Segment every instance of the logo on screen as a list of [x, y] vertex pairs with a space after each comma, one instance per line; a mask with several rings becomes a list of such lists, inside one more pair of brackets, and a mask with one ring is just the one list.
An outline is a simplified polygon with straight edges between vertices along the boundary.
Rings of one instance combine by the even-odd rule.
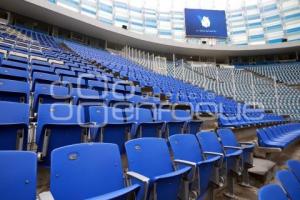
[[209, 28], [210, 26], [210, 21], [209, 17], [203, 16], [201, 20], [201, 25], [205, 28]]

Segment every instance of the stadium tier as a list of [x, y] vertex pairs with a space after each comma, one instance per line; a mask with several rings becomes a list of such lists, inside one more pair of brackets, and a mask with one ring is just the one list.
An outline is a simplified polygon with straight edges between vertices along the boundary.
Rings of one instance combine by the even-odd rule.
[[260, 75], [285, 83], [288, 85], [298, 85], [300, 84], [299, 80], [300, 72], [299, 62], [294, 62], [296, 63], [286, 63], [267, 65], [266, 65], [247, 66], [246, 69], [250, 70]]
[[110, 200], [219, 200], [223, 199], [300, 200], [300, 68], [298, 55], [300, 51], [300, 2], [296, 0], [275, 1], [215, 0], [210, 1], [146, 0], [0, 0], [0, 200]]

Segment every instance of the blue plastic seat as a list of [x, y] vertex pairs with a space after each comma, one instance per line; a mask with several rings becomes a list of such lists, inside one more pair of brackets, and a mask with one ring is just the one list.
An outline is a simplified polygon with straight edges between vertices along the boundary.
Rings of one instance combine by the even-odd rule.
[[162, 131], [162, 130], [164, 123], [161, 121], [154, 121], [154, 119], [151, 110], [143, 108], [138, 108], [130, 107], [132, 108], [125, 109], [126, 121], [134, 123], [134, 126], [131, 133], [132, 133], [132, 137], [136, 138], [137, 137], [161, 137]]
[[30, 89], [30, 84], [22, 81], [17, 81], [6, 79], [0, 79], [0, 101], [9, 101], [14, 102], [29, 103]]
[[38, 146], [38, 150], [41, 154], [42, 158], [46, 166], [50, 164], [50, 154], [53, 149], [64, 146], [79, 143], [88, 141], [89, 135], [87, 128], [88, 126], [85, 122], [84, 113], [84, 109], [80, 106], [76, 106], [68, 104], [40, 104], [38, 111], [37, 119], [36, 138], [36, 142]]
[[90, 123], [94, 125], [91, 131], [93, 141], [98, 142], [113, 143], [118, 145], [121, 153], [124, 153], [124, 144], [130, 137], [130, 131], [132, 126], [132, 122], [125, 122], [124, 117], [123, 110], [118, 108], [113, 107], [101, 106], [91, 106], [89, 109], [89, 119]]
[[166, 138], [172, 135], [177, 134], [185, 133], [186, 128], [191, 118], [190, 114], [186, 111], [182, 110], [175, 110], [161, 109], [158, 111], [159, 115], [158, 118], [165, 122], [166, 124], [166, 131], [165, 136]]
[[253, 160], [252, 155], [255, 145], [254, 143], [240, 142], [239, 143], [231, 129], [224, 128], [222, 129], [218, 129], [217, 132], [224, 146], [226, 153], [230, 153], [234, 152], [238, 150], [242, 150], [243, 152], [243, 160], [244, 164], [249, 165], [248, 168], [253, 166]]
[[[215, 132], [213, 131], [202, 131], [196, 135], [202, 148], [204, 152], [213, 152], [219, 154], [223, 154], [225, 158], [229, 158], [228, 159], [232, 158], [234, 159], [238, 157], [242, 154], [242, 150], [238, 149], [235, 149], [231, 151], [225, 151], [223, 146], [218, 139], [218, 138]], [[233, 163], [229, 162], [228, 165], [228, 169], [232, 169], [230, 168], [235, 166], [229, 164], [231, 164]], [[207, 156], [209, 157], [214, 157], [217, 155], [212, 154], [210, 155]]]
[[34, 64], [34, 65], [31, 66], [31, 74], [33, 74], [35, 72], [40, 72], [45, 73], [54, 74], [54, 69], [52, 67], [48, 66], [46, 66]]
[[270, 184], [262, 187], [258, 192], [258, 200], [288, 200], [288, 198], [283, 190], [279, 185], [275, 184]]
[[[27, 71], [28, 69], [28, 63], [21, 62], [17, 62], [17, 61], [11, 59], [11, 60], [3, 60], [1, 65], [4, 67], [16, 69], [23, 70]], [[11, 57], [12, 58], [11, 54], [9, 57], [8, 55], [8, 59]], [[16, 57], [15, 55], [14, 57]]]
[[189, 166], [193, 168], [194, 172], [192, 181], [194, 182], [198, 180], [196, 191], [199, 193], [198, 198], [202, 198], [208, 191], [212, 183], [216, 185], [220, 185], [220, 177], [214, 173], [214, 168], [218, 167], [221, 157], [222, 156], [217, 156], [212, 158], [206, 159], [201, 149], [197, 140], [196, 136], [192, 134], [176, 134], [169, 137], [169, 141], [173, 152], [174, 161], [183, 166]]
[[230, 151], [226, 150], [221, 142], [214, 131], [203, 131], [199, 133], [196, 135], [204, 153], [207, 154], [207, 157], [210, 158], [218, 156], [222, 156], [223, 160], [223, 168], [222, 173], [226, 173], [227, 174], [227, 178], [229, 183], [227, 185], [228, 193], [225, 193], [231, 196], [235, 195], [234, 194], [233, 188], [234, 186], [234, 176], [237, 175], [241, 175], [241, 174], [243, 170], [243, 165], [242, 160], [243, 152], [240, 148], [234, 149], [236, 148], [230, 148], [231, 150]]
[[3, 67], [1, 67], [0, 70], [0, 78], [3, 79], [9, 79], [14, 80], [23, 81], [27, 82], [29, 78], [29, 74], [28, 71], [21, 70], [9, 68]]
[[20, 199], [32, 200], [36, 200], [36, 192], [37, 170], [37, 156], [35, 153], [28, 151], [0, 151], [0, 200], [16, 200]]
[[86, 88], [86, 84], [84, 79], [80, 78], [73, 77], [67, 76], [63, 76], [62, 78], [62, 82], [67, 85], [69, 85], [75, 88]]
[[[165, 200], [163, 199], [173, 200], [177, 199], [180, 192], [180, 186], [184, 177], [190, 171], [191, 167], [185, 167], [175, 170], [173, 166], [167, 144], [165, 140], [160, 138], [141, 138], [127, 141], [125, 145], [127, 155], [128, 163], [128, 174], [133, 179], [131, 179], [133, 183], [141, 183], [143, 187], [142, 186], [141, 192], [146, 192], [147, 199], [151, 199], [155, 196], [157, 200]], [[135, 176], [135, 174], [142, 175], [143, 179], [144, 180], [138, 179], [142, 176]]]
[[101, 98], [98, 91], [90, 89], [78, 88], [72, 88], [71, 93], [71, 95], [73, 99], [73, 103], [74, 105], [85, 104], [92, 104], [96, 105], [99, 104], [103, 104], [105, 100]]
[[299, 182], [300, 182], [300, 161], [296, 160], [288, 160], [287, 163], [287, 165], [290, 171], [295, 175]]
[[293, 173], [287, 170], [281, 170], [276, 173], [276, 179], [279, 180], [284, 189], [287, 193], [288, 197], [292, 200], [296, 200], [300, 199], [300, 183], [296, 177]]
[[32, 59], [31, 62], [32, 67], [33, 66], [38, 65], [36, 66], [41, 66], [50, 67], [50, 63], [49, 62], [40, 60]]
[[54, 74], [45, 73], [41, 72], [34, 72], [32, 75], [32, 80], [33, 84], [32, 88], [34, 89], [35, 88], [35, 84], [38, 83], [47, 84], [51, 84], [55, 82], [56, 83], [60, 82], [60, 77], [58, 75]]
[[61, 77], [65, 76], [66, 78], [66, 76], [71, 77], [76, 77], [76, 73], [72, 71], [64, 69], [59, 68], [55, 68], [55, 73], [61, 76]]
[[68, 88], [60, 85], [55, 85], [41, 84], [37, 83], [35, 86], [33, 98], [33, 111], [35, 114], [38, 110], [38, 106], [41, 104], [61, 103], [70, 103], [71, 99]]
[[119, 152], [118, 146], [114, 144], [104, 144], [90, 143], [88, 144], [77, 144], [63, 147], [53, 150], [51, 157], [51, 179], [50, 190], [55, 200], [63, 200], [67, 199], [78, 200], [87, 199], [91, 200], [102, 199], [125, 199], [129, 194], [136, 193], [139, 189], [139, 184], [134, 184], [126, 187], [124, 178], [123, 177], [123, 173], [121, 159]]
[[29, 119], [29, 104], [9, 102], [0, 101], [0, 111], [1, 109], [0, 118], [0, 150], [26, 150], [27, 148], [28, 135]]
[[108, 91], [108, 83], [106, 82], [97, 81], [93, 80], [88, 80], [88, 86], [92, 89], [96, 90], [102, 93], [104, 91]]

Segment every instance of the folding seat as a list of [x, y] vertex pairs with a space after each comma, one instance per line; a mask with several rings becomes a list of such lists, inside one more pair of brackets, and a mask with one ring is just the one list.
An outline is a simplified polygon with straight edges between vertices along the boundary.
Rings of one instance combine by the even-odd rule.
[[0, 151], [0, 200], [14, 200], [21, 199], [32, 200], [36, 200], [36, 192], [37, 170], [37, 157], [35, 153], [30, 151]]
[[91, 134], [94, 142], [98, 142], [113, 143], [118, 145], [121, 153], [124, 153], [124, 144], [130, 137], [130, 131], [132, 126], [132, 122], [125, 122], [123, 110], [118, 108], [113, 107], [101, 106], [90, 106], [89, 109], [89, 122], [95, 126], [91, 130]]
[[50, 154], [53, 149], [64, 146], [77, 143], [86, 142], [89, 140], [88, 126], [85, 122], [84, 115], [84, 111], [81, 106], [77, 106], [66, 104], [53, 104], [42, 104], [39, 106], [37, 118], [36, 137], [36, 142], [38, 146], [39, 157], [43, 160], [45, 165], [50, 165]]
[[70, 70], [70, 67], [65, 65], [61, 64], [52, 63], [52, 65], [55, 69], [55, 72], [62, 75], [69, 75], [73, 76], [75, 75], [75, 71], [74, 73], [68, 73], [73, 71]]
[[14, 69], [10, 68], [2, 67], [0, 69], [0, 78], [4, 79], [8, 79], [15, 80], [23, 81], [27, 82], [29, 79], [29, 75], [27, 71]]
[[130, 195], [134, 196], [138, 191], [140, 186], [136, 184], [126, 186], [123, 176], [122, 164], [118, 146], [114, 144], [104, 144], [91, 143], [87, 144], [76, 144], [63, 147], [53, 150], [51, 157], [51, 177], [50, 190], [55, 200], [61, 200], [70, 199], [74, 200], [91, 199], [126, 199]]
[[196, 191], [198, 195], [197, 199], [201, 199], [203, 197], [207, 194], [210, 196], [210, 199], [214, 199], [213, 192], [213, 187], [222, 186], [222, 177], [219, 176], [219, 169], [221, 162], [221, 156], [217, 156], [212, 158], [206, 159], [201, 149], [197, 140], [196, 136], [192, 134], [176, 134], [169, 137], [169, 141], [172, 149], [174, 158], [176, 163], [184, 166], [188, 166], [192, 167], [193, 172], [192, 177], [192, 189]]
[[143, 103], [143, 99], [142, 96], [137, 95], [133, 94], [126, 94], [125, 96], [125, 100], [132, 103], [134, 106], [138, 106], [138, 105]]
[[1, 112], [0, 117], [0, 150], [23, 150], [27, 149], [28, 136], [29, 118], [29, 104], [9, 102], [0, 101], [0, 108]]
[[85, 104], [91, 104], [95, 105], [104, 104], [104, 102], [105, 100], [101, 98], [98, 91], [90, 89], [78, 88], [72, 88], [71, 91], [71, 95], [73, 99], [73, 103], [74, 105]]
[[144, 193], [146, 199], [152, 199], [152, 198], [160, 200], [166, 199], [170, 200], [174, 200], [178, 198], [179, 194], [184, 194], [182, 199], [188, 199], [187, 194], [189, 193], [186, 191], [181, 192], [180, 189], [181, 184], [185, 185], [188, 182], [184, 180], [192, 168], [188, 167], [183, 167], [174, 169], [171, 159], [167, 144], [165, 140], [161, 138], [141, 138], [137, 139], [131, 140], [125, 143], [126, 150], [128, 162], [128, 170], [127, 174], [131, 179], [132, 183], [141, 183], [141, 190], [139, 196], [138, 196], [140, 200]]
[[63, 69], [59, 69], [55, 68], [55, 73], [61, 76], [76, 77], [76, 73], [72, 71]]
[[300, 183], [296, 177], [295, 177], [293, 173], [287, 170], [281, 170], [276, 173], [276, 178], [281, 184], [284, 189], [287, 193], [287, 196], [292, 200], [296, 200], [300, 199]]
[[21, 81], [17, 81], [6, 79], [0, 79], [0, 101], [7, 101], [25, 103], [29, 103], [30, 90], [30, 86], [29, 83]]
[[87, 87], [84, 79], [80, 78], [71, 77], [67, 76], [63, 76], [62, 79], [63, 84], [69, 85], [75, 88], [85, 88]]
[[32, 86], [33, 90], [35, 88], [35, 84], [38, 83], [47, 84], [51, 84], [55, 82], [57, 83], [60, 82], [60, 77], [58, 75], [54, 74], [39, 72], [34, 72], [32, 75], [32, 80], [33, 84]]
[[164, 125], [164, 121], [155, 121], [153, 117], [153, 115], [150, 109], [129, 107], [131, 108], [129, 108], [125, 109], [125, 113], [126, 119], [129, 122], [135, 123], [131, 131], [131, 135], [135, 138], [140, 137], [162, 137], [162, 129]]
[[130, 102], [125, 100], [125, 98], [124, 94], [120, 93], [112, 92], [103, 92], [101, 96], [101, 98], [105, 99], [106, 100], [106, 104], [112, 107], [125, 108], [129, 107], [133, 104]]
[[159, 119], [165, 122], [166, 126], [166, 131], [165, 136], [166, 138], [172, 135], [177, 134], [185, 133], [186, 130], [190, 120], [191, 120], [191, 116], [187, 111], [181, 110], [175, 110], [161, 109], [159, 110], [158, 111], [158, 119]]
[[1, 66], [8, 68], [18, 69], [21, 70], [26, 70], [24, 71], [28, 70], [28, 64], [26, 63], [13, 61], [11, 60], [2, 60]]
[[234, 197], [233, 188], [234, 180], [234, 176], [239, 175], [237, 176], [241, 175], [243, 169], [242, 168], [243, 166], [241, 162], [242, 160], [242, 150], [231, 147], [225, 147], [232, 150], [228, 151], [225, 151], [223, 146], [219, 140], [215, 132], [213, 131], [203, 131], [199, 133], [196, 135], [204, 153], [207, 154], [207, 158], [211, 158], [217, 156], [222, 156], [223, 160], [223, 168], [224, 168], [222, 173], [224, 173], [224, 169], [227, 174], [227, 191], [225, 195], [230, 197]]
[[97, 80], [96, 76], [93, 74], [91, 74], [83, 72], [78, 72], [77, 75], [78, 73], [78, 77], [82, 78], [82, 79], [86, 81], [84, 82], [88, 82], [90, 80], [95, 80], [93, 81]]
[[287, 165], [289, 169], [295, 176], [298, 180], [300, 183], [300, 161], [296, 160], [288, 160], [287, 163]]
[[123, 86], [124, 82], [123, 80], [115, 80], [116, 82], [111, 83], [113, 84], [108, 84], [109, 88], [110, 91], [123, 94], [123, 96], [126, 92], [124, 84]]
[[40, 72], [45, 73], [54, 74], [54, 69], [52, 67], [39, 65], [35, 64], [33, 65], [31, 65], [31, 74], [33, 74], [35, 72]]
[[218, 129], [217, 132], [221, 140], [224, 147], [226, 153], [233, 153], [237, 150], [239, 150], [239, 149], [243, 151], [242, 157], [243, 165], [243, 183], [241, 184], [249, 186], [249, 180], [248, 169], [253, 167], [253, 152], [255, 147], [255, 143], [245, 142], [238, 142], [238, 141], [235, 136], [231, 129], [227, 129], [223, 128], [224, 129]]
[[128, 93], [136, 94], [137, 95], [141, 95], [141, 88], [138, 86], [126, 85], [125, 87], [125, 91]]
[[71, 101], [71, 97], [68, 88], [60, 85], [56, 85], [42, 84], [36, 83], [35, 86], [33, 96], [33, 112], [36, 113], [40, 104], [62, 103], [70, 103]]
[[31, 60], [31, 65], [35, 66], [34, 65], [40, 66], [49, 67], [51, 66], [49, 62], [40, 60], [32, 59]]

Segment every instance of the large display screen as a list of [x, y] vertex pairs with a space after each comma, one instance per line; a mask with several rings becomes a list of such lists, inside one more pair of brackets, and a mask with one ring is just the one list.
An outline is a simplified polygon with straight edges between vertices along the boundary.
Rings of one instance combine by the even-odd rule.
[[186, 36], [189, 37], [207, 37], [222, 38], [226, 38], [227, 36], [227, 29], [225, 11], [221, 10], [213, 10], [193, 9], [185, 9], [185, 18]]

